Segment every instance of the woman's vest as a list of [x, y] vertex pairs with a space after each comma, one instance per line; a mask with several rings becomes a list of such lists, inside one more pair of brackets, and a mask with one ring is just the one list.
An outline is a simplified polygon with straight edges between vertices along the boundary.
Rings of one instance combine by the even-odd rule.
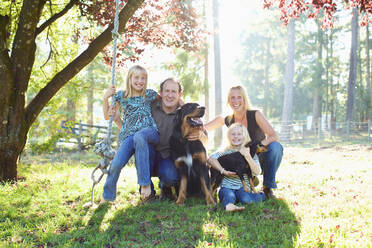
[[[251, 140], [263, 141], [261, 140], [265, 139], [265, 135], [261, 129], [258, 125], [256, 119], [255, 114], [257, 110], [247, 110], [246, 112], [246, 116], [248, 128], [247, 129]], [[225, 125], [228, 127], [235, 122], [234, 116], [233, 115], [225, 117], [224, 122], [225, 120]]]

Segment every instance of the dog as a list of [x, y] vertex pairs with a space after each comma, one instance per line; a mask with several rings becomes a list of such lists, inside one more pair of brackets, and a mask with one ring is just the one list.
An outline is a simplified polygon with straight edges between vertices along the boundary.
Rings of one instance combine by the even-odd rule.
[[[234, 153], [227, 154], [222, 156], [217, 159], [218, 161], [225, 170], [235, 172], [239, 177], [242, 183], [245, 192], [250, 192], [246, 184], [244, 179], [243, 174], [247, 175], [251, 190], [255, 193], [257, 193], [254, 184], [251, 170], [249, 165], [242, 154], [239, 152], [232, 152]], [[250, 141], [244, 146], [250, 148], [250, 154], [252, 158], [257, 154], [267, 151], [267, 147], [263, 146], [260, 141]], [[220, 172], [213, 168], [211, 168], [211, 181], [213, 196], [220, 185], [224, 176]]]
[[205, 148], [200, 140], [189, 141], [186, 137], [197, 130], [201, 130], [203, 126], [203, 123], [200, 118], [205, 114], [205, 108], [196, 103], [187, 103], [177, 110], [174, 129], [170, 138], [171, 154], [175, 162], [175, 165], [181, 177], [180, 185], [176, 204], [183, 204], [186, 198], [186, 193], [188, 190], [188, 186], [192, 187], [194, 192], [201, 189], [204, 194], [207, 205], [214, 205], [215, 202], [211, 194], [211, 186], [210, 182], [209, 169], [206, 164], [207, 157]]

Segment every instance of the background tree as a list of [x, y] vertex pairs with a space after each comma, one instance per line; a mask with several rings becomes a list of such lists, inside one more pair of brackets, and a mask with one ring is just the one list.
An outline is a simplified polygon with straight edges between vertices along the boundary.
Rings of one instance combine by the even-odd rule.
[[[220, 48], [219, 31], [220, 33], [219, 26], [219, 7], [218, 0], [213, 0], [213, 40], [214, 62], [214, 69], [215, 91], [215, 116], [222, 115], [222, 89], [221, 68]], [[222, 139], [222, 129], [216, 129], [214, 136], [214, 143], [215, 147], [220, 146]]]
[[204, 65], [202, 53], [194, 52], [189, 52], [182, 49], [175, 49], [176, 56], [174, 61], [168, 62], [163, 65], [163, 68], [170, 71], [175, 74], [175, 77], [180, 80], [184, 88], [183, 93], [183, 98], [188, 99], [188, 98], [192, 101], [197, 101], [203, 91], [203, 73]]
[[372, 102], [371, 95], [372, 97], [371, 86], [371, 77], [370, 72], [371, 68], [370, 63], [370, 47], [369, 30], [369, 26], [367, 23], [366, 28], [366, 71], [367, 77], [366, 75], [367, 95], [367, 99], [366, 103], [367, 109], [367, 119], [370, 120], [371, 120], [372, 116], [371, 106]]
[[282, 122], [282, 132], [284, 136], [283, 139], [288, 140], [290, 139], [290, 125], [292, 120], [293, 100], [293, 85], [294, 73], [295, 41], [295, 21], [291, 20], [288, 26], [288, 36], [287, 55], [287, 59], [285, 76], [284, 99], [283, 105]]
[[[1, 22], [9, 25], [0, 25], [0, 76], [1, 80], [0, 85], [0, 181], [17, 180], [17, 162], [20, 154], [24, 148], [29, 130], [43, 109], [59, 90], [96, 57], [112, 39], [111, 33], [113, 26], [112, 22], [114, 1], [103, 1], [87, 2], [76, 0], [71, 0], [63, 5], [50, 2], [49, 6], [45, 0], [36, 0], [16, 2], [5, 0], [0, 9]], [[119, 51], [127, 51], [131, 46], [134, 52], [129, 56], [123, 52], [118, 55], [122, 60], [128, 59], [135, 60], [143, 50], [144, 45], [151, 43], [159, 47], [167, 45], [184, 48], [188, 50], [196, 50], [200, 32], [192, 6], [180, 1], [172, 1], [170, 5], [163, 1], [150, 1], [145, 4], [143, 0], [129, 0], [120, 7], [119, 20], [119, 33], [124, 34], [122, 38], [123, 42], [119, 47]], [[51, 73], [50, 78], [34, 96], [33, 98], [26, 102], [26, 97], [33, 74], [35, 57], [38, 46], [37, 37], [48, 31], [49, 27], [56, 25], [66, 17], [68, 11], [79, 9], [82, 16], [105, 27], [104, 31], [90, 39], [89, 45], [76, 56], [68, 61], [58, 72]], [[110, 62], [109, 57], [105, 60]]]
[[349, 72], [348, 87], [347, 104], [346, 117], [346, 121], [349, 122], [353, 121], [353, 116], [354, 106], [355, 96], [356, 74], [357, 58], [358, 36], [358, 13], [356, 7], [355, 9], [354, 7], [353, 12], [351, 27], [351, 39], [350, 58], [350, 62], [349, 66], [350, 66]]

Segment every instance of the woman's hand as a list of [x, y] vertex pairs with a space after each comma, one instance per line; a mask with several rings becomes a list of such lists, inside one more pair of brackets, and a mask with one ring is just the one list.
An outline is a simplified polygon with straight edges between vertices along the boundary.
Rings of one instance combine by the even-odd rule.
[[104, 98], [107, 99], [112, 96], [115, 95], [116, 91], [116, 87], [113, 85], [109, 87], [106, 91], [104, 95]]
[[248, 156], [250, 157], [251, 156], [250, 153], [250, 148], [248, 147], [242, 146], [244, 147], [241, 147], [239, 151], [244, 157], [248, 157]]

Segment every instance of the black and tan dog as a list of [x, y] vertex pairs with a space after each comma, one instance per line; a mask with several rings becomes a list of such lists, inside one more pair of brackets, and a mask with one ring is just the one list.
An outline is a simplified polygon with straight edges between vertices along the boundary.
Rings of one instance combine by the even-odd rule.
[[202, 129], [203, 124], [200, 118], [204, 115], [205, 108], [196, 103], [187, 103], [177, 110], [176, 124], [171, 137], [170, 142], [172, 156], [175, 161], [175, 165], [181, 177], [180, 185], [176, 204], [183, 204], [186, 197], [188, 186], [193, 187], [199, 187], [196, 191], [201, 189], [205, 196], [206, 203], [209, 205], [214, 205], [215, 203], [211, 193], [209, 170], [206, 164], [206, 152], [205, 148], [200, 140], [196, 140], [190, 141], [186, 138], [189, 134], [193, 134]]
[[[218, 161], [225, 170], [235, 172], [239, 177], [243, 185], [244, 191], [248, 192], [249, 190], [246, 184], [244, 179], [243, 174], [247, 175], [251, 190], [256, 193], [251, 170], [249, 165], [243, 155], [239, 152], [234, 152], [229, 154], [224, 155], [218, 158]], [[258, 154], [262, 152], [266, 152], [267, 148], [260, 143], [262, 142], [256, 141], [249, 141], [245, 146], [250, 148], [250, 154], [253, 159], [255, 154]], [[213, 168], [211, 168], [211, 179], [212, 189], [213, 195], [222, 182], [223, 176], [220, 172]]]

